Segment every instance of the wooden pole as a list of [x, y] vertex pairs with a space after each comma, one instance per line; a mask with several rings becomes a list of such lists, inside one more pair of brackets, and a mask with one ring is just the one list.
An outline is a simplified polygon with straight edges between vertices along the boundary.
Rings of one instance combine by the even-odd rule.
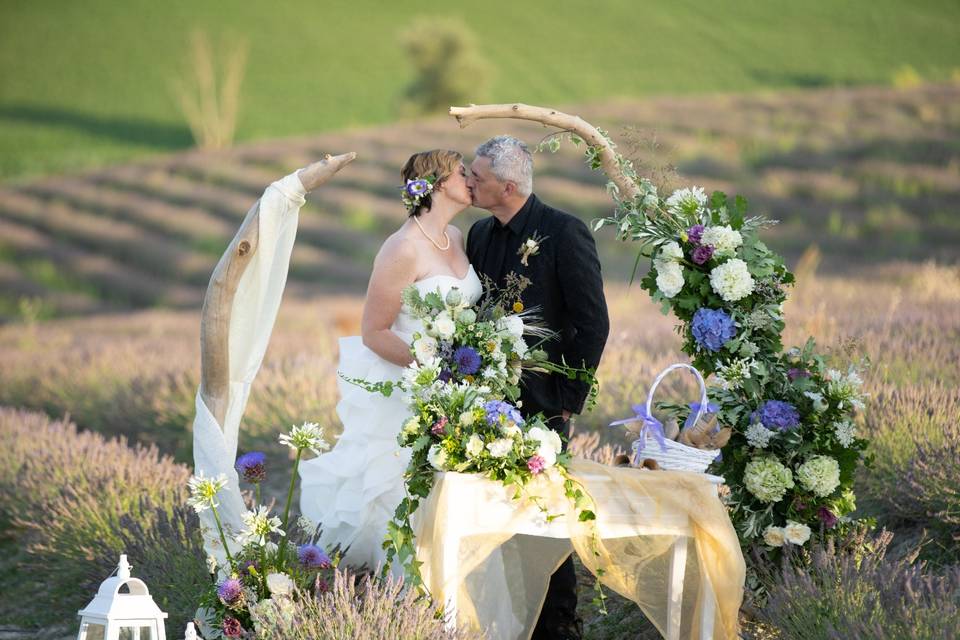
[[482, 105], [473, 105], [466, 107], [451, 107], [448, 113], [456, 118], [461, 128], [465, 128], [475, 121], [481, 119], [505, 118], [532, 121], [574, 133], [581, 138], [589, 145], [598, 148], [603, 172], [618, 186], [622, 200], [631, 200], [640, 195], [640, 190], [633, 181], [623, 174], [617, 162], [617, 155], [606, 138], [592, 125], [577, 116], [566, 114], [552, 109], [527, 105], [519, 103], [512, 104]]
[[[246, 268], [257, 249], [259, 237], [259, 199], [247, 213], [237, 233], [216, 266], [206, 292], [201, 313], [201, 376], [200, 393], [203, 401], [222, 427], [229, 395], [229, 338], [232, 307], [238, 284]], [[308, 192], [324, 183], [355, 158], [356, 154], [352, 152], [336, 156], [327, 155], [324, 159], [300, 170], [298, 174]]]

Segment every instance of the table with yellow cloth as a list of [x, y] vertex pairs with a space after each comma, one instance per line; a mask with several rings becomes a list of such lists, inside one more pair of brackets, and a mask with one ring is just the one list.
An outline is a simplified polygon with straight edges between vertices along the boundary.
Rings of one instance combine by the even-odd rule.
[[644, 471], [574, 459], [569, 474], [583, 484], [595, 502], [599, 545], [591, 546], [591, 526], [580, 522], [565, 495], [559, 474], [545, 474], [530, 484], [528, 493], [542, 498], [550, 514], [565, 514], [548, 522], [543, 513], [527, 499], [512, 500], [512, 491], [477, 474], [438, 473], [433, 491], [416, 512], [413, 522], [423, 580], [435, 601], [444, 603], [453, 625], [480, 628], [494, 639], [529, 640], [544, 601], [551, 574], [574, 549], [590, 572], [603, 568], [602, 585], [635, 602], [666, 639], [736, 639], [738, 614], [743, 594], [745, 567], [737, 536], [716, 491], [718, 478], [704, 474], [673, 471]]

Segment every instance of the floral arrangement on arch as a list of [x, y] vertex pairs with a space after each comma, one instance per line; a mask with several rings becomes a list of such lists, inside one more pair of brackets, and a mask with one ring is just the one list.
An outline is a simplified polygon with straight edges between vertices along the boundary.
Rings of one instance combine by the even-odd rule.
[[198, 513], [211, 509], [217, 529], [218, 549], [223, 551], [223, 559], [219, 561], [213, 556], [208, 557], [208, 568], [212, 578], [210, 587], [202, 597], [194, 618], [203, 639], [252, 637], [263, 623], [272, 624], [279, 616], [289, 618], [294, 610], [292, 599], [300, 594], [316, 595], [331, 589], [340, 553], [329, 554], [317, 544], [320, 534], [319, 527], [302, 517], [291, 523], [290, 518], [294, 481], [303, 452], [310, 449], [315, 455], [329, 448], [319, 424], [309, 422], [292, 428], [290, 432], [279, 436], [279, 442], [296, 452], [292, 477], [281, 519], [260, 503], [260, 486], [267, 476], [266, 457], [262, 452], [249, 452], [237, 458], [235, 467], [241, 478], [253, 485], [255, 498], [251, 509], [242, 515], [243, 527], [237, 532], [222, 524], [218, 510], [217, 494], [227, 486], [226, 476], [211, 477], [195, 476], [189, 480], [190, 496], [188, 503]]
[[[617, 206], [612, 216], [596, 220], [594, 230], [611, 225], [620, 240], [640, 243], [637, 265], [643, 257], [651, 258], [651, 267], [640, 283], [666, 314], [672, 311], [678, 319], [683, 351], [705, 376], [712, 374], [707, 396], [717, 408], [717, 428], [731, 427], [732, 437], [710, 470], [724, 477], [731, 491], [726, 499], [742, 544], [746, 547], [761, 542], [768, 548], [805, 544], [814, 532], [839, 533], [853, 523], [850, 514], [855, 510], [854, 476], [868, 442], [856, 434], [856, 415], [864, 406], [860, 373], [865, 361], [840, 366], [818, 351], [812, 337], [803, 346], [784, 350], [781, 334], [784, 328], [783, 303], [794, 278], [781, 259], [759, 239], [759, 231], [774, 223], [761, 217], [747, 217], [747, 200], [717, 192], [709, 196], [699, 187], [678, 189], [664, 199], [650, 180], [638, 175], [631, 162], [616, 153], [617, 168], [639, 188], [636, 197], [623, 198], [613, 181], [607, 187]], [[593, 169], [601, 169], [600, 149], [586, 145], [586, 161]], [[688, 406], [659, 403], [682, 422], [692, 411]], [[547, 145], [554, 151], [560, 144], [556, 136]], [[584, 143], [578, 136], [568, 135], [574, 145]], [[611, 148], [616, 148], [602, 131]]]

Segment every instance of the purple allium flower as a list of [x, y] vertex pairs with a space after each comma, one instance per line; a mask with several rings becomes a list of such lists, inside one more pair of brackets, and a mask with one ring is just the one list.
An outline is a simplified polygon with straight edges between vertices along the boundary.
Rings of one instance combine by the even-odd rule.
[[506, 401], [492, 400], [487, 402], [484, 406], [486, 414], [486, 420], [490, 426], [499, 426], [502, 422], [511, 421], [518, 425], [524, 424], [524, 421], [518, 409]]
[[421, 178], [421, 179], [412, 180], [408, 181], [405, 188], [408, 195], [412, 197], [416, 197], [425, 193], [429, 190], [430, 186], [429, 182], [426, 180]]
[[705, 229], [704, 225], [700, 224], [697, 224], [690, 227], [687, 231], [687, 235], [690, 242], [698, 245], [701, 241], [703, 233]]
[[445, 383], [450, 381], [453, 376], [451, 369], [445, 368], [440, 371], [438, 378], [440, 381]]
[[332, 566], [331, 560], [322, 548], [316, 545], [308, 544], [298, 547], [298, 558], [301, 565], [308, 569], [326, 569]]
[[245, 632], [239, 620], [233, 617], [228, 616], [223, 619], [222, 627], [223, 635], [227, 637], [233, 637], [231, 638], [239, 637]]
[[544, 458], [539, 455], [534, 455], [528, 459], [527, 463], [527, 467], [532, 474], [536, 475], [540, 473], [544, 470], [546, 462]]
[[455, 350], [453, 357], [457, 367], [458, 371], [461, 375], [471, 375], [475, 373], [479, 370], [481, 363], [481, 358], [477, 351], [469, 346], [463, 346]]
[[788, 378], [791, 382], [796, 380], [800, 378], [809, 378], [810, 374], [807, 370], [800, 368], [790, 368], [787, 374]]
[[710, 351], [719, 351], [724, 344], [736, 336], [736, 326], [731, 316], [722, 310], [702, 307], [694, 314], [692, 321], [692, 333], [697, 345]]
[[448, 424], [448, 419], [446, 416], [442, 416], [431, 428], [431, 434], [438, 437], [442, 436], [444, 434], [446, 425]]
[[702, 265], [709, 261], [714, 252], [714, 247], [707, 245], [699, 245], [693, 250], [692, 257], [693, 262], [699, 265]]
[[795, 428], [799, 423], [800, 418], [798, 410], [790, 403], [777, 400], [767, 400], [760, 408], [757, 413], [757, 417], [763, 426], [771, 430], [776, 429], [782, 432]]
[[828, 508], [824, 506], [820, 506], [817, 512], [817, 515], [826, 528], [831, 529], [835, 527], [840, 519]]
[[262, 482], [266, 476], [266, 471], [265, 466], [266, 456], [264, 453], [255, 451], [244, 454], [237, 459], [235, 465], [236, 470], [241, 474], [246, 481], [254, 484]]
[[240, 580], [236, 578], [228, 578], [219, 584], [217, 588], [217, 594], [222, 603], [227, 606], [233, 606], [243, 597], [242, 584]]

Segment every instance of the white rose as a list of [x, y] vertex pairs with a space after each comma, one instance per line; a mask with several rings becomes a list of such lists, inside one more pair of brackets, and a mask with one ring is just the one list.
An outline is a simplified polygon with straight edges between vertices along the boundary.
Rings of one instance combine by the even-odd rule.
[[802, 545], [808, 541], [811, 534], [811, 530], [808, 526], [792, 521], [788, 520], [786, 525], [783, 529], [784, 535], [787, 542], [797, 545]]
[[438, 343], [436, 339], [429, 337], [422, 337], [414, 342], [413, 345], [416, 359], [422, 364], [430, 362], [437, 354]]
[[455, 323], [447, 312], [442, 312], [434, 319], [433, 326], [439, 337], [445, 339], [449, 339], [454, 336], [456, 329]]
[[290, 577], [282, 573], [269, 573], [266, 578], [267, 586], [271, 594], [275, 596], [281, 596], [290, 595], [294, 588], [294, 584]]
[[741, 246], [743, 241], [740, 232], [733, 229], [727, 225], [725, 226], [715, 226], [707, 227], [703, 232], [701, 238], [701, 244], [713, 246], [717, 255], [724, 256], [734, 255], [735, 249]]
[[461, 414], [459, 418], [459, 422], [462, 426], [467, 427], [472, 426], [475, 420], [475, 414], [471, 411], [466, 411]]
[[482, 452], [484, 448], [484, 444], [483, 439], [479, 436], [473, 433], [470, 437], [465, 448], [468, 457], [473, 458], [478, 457]]
[[445, 471], [447, 462], [447, 452], [440, 444], [434, 444], [429, 450], [427, 455], [428, 461], [435, 470], [439, 471]]
[[785, 532], [783, 527], [768, 526], [763, 535], [764, 542], [771, 547], [782, 547], [786, 541]]
[[501, 438], [487, 444], [487, 448], [490, 452], [491, 456], [495, 458], [502, 458], [507, 456], [512, 451], [514, 443], [513, 438]]
[[501, 432], [506, 436], [510, 438], [515, 438], [522, 435], [522, 431], [519, 426], [511, 422], [509, 422], [502, 426], [501, 427]]
[[538, 447], [536, 455], [540, 456], [544, 461], [544, 468], [550, 468], [556, 463], [557, 455], [557, 450], [553, 448], [552, 444], [545, 442], [541, 442], [539, 447]]
[[498, 328], [503, 331], [516, 338], [521, 338], [524, 331], [524, 323], [521, 317], [514, 315], [509, 315], [502, 318], [498, 322]]
[[656, 280], [657, 287], [665, 297], [671, 298], [678, 294], [682, 289], [684, 285], [683, 271], [679, 264], [675, 263], [663, 263], [658, 269], [658, 274]]
[[740, 259], [732, 259], [712, 269], [710, 275], [710, 283], [715, 292], [726, 302], [735, 302], [749, 295], [753, 292], [755, 284], [745, 262]]

